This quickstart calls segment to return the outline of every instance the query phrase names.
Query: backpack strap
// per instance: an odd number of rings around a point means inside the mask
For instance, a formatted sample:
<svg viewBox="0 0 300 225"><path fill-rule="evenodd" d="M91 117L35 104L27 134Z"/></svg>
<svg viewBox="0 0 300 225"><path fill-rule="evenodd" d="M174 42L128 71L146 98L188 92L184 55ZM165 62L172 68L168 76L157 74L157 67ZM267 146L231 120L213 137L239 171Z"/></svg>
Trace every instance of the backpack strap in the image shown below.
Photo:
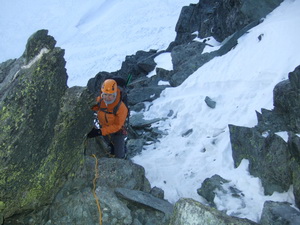
<svg viewBox="0 0 300 225"><path fill-rule="evenodd" d="M117 105L113 108L113 112L111 112L107 111L107 108L101 108L100 105L101 107L101 102L103 101L102 97L101 100L98 102L99 110L108 114L112 114L116 115L118 111L122 101L121 98Z"/></svg>

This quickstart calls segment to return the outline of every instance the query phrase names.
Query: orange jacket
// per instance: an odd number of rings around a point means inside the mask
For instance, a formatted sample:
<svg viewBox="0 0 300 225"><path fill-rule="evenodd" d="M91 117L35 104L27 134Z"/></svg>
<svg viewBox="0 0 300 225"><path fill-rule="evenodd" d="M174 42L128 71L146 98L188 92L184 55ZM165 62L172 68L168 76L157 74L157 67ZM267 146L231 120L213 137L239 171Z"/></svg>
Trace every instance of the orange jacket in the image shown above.
<svg viewBox="0 0 300 225"><path fill-rule="evenodd" d="M120 100L120 91L118 88L118 91L116 99L114 103L107 105L105 103L99 95L95 100L99 103L91 108L93 109L91 110L97 111L97 115L101 128L102 135L104 136L115 133L122 129L125 123L127 117L128 111L128 110L126 106L122 101L121 103L118 110L115 116L113 112L114 109L118 104Z"/></svg>

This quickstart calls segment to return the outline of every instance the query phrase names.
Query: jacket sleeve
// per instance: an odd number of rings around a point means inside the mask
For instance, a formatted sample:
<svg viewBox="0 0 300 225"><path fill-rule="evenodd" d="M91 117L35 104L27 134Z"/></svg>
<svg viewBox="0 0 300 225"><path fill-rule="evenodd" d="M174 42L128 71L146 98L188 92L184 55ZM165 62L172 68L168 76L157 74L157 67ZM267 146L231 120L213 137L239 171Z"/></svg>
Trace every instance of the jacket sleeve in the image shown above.
<svg viewBox="0 0 300 225"><path fill-rule="evenodd" d="M119 131L124 125L127 117L128 111L128 110L124 103L121 104L118 111L115 116L114 123L108 126L104 127L101 128L102 135L105 136L109 134L115 133Z"/></svg>

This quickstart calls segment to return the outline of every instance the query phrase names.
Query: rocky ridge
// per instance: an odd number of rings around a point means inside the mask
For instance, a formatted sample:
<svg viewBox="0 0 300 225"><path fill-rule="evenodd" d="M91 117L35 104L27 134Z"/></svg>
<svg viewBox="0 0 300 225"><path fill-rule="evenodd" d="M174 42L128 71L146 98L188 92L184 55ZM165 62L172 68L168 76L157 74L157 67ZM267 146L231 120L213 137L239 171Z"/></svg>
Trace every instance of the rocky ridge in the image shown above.
<svg viewBox="0 0 300 225"><path fill-rule="evenodd" d="M139 112L145 107L143 102L155 100L166 86L157 85L159 80L169 81L172 86L180 85L185 79L199 67L213 58L226 53L237 44L237 39L258 22L282 1L235 1L225 0L203 1L184 7L176 27L177 37L167 50L171 52L174 68L172 72L157 67L156 76L149 78L145 76L156 67L154 59L160 53L153 49L147 52L139 51L134 55L126 57L120 70L112 73L100 72L88 82L87 87L66 87L67 75L65 68L64 50L54 46L56 42L45 29L38 31L29 38L24 54L18 59L9 60L0 64L0 92L1 126L0 145L4 151L0 151L0 224L97 224L100 215L104 224L183 224L187 223L204 224L256 224L251 221L228 216L214 209L213 197L216 189L226 191L222 185L227 181L217 175L207 179L197 192L209 202L209 207L190 199L181 199L174 205L166 201L162 190L151 186L146 178L144 168L127 160L106 158L107 147L100 137L87 141L85 136L92 126L93 116L90 107L102 81L108 77L114 75L125 77L129 74L134 75L129 88L130 109ZM293 183L297 206L299 207L299 140L299 96L299 67L289 75L289 79L277 85L274 90L274 111L262 110L262 114L257 113L259 122L256 128L243 128L229 125L234 157L236 167L242 158L250 159L252 174L261 178L267 194L276 191L284 191ZM155 141L164 134L152 128L151 124L163 118L151 121L144 121L140 113L131 117L130 140L127 145L130 150L130 157L137 155L148 141ZM260 224L299 224L299 214L289 204L266 202ZM202 54L205 43L192 41L197 30L199 39L212 36L217 40L222 41L227 38L221 49L212 53ZM275 134L279 131L289 131L289 139L287 144ZM240 132L249 136L248 143L239 137ZM241 191L231 188L229 193L239 196ZM97 209L96 198L99 199L100 214ZM271 171L263 170L271 165ZM279 167L275 161L282 160ZM216 104L207 99L208 104ZM276 171L277 177L272 176ZM265 159L262 164L261 157Z"/></svg>

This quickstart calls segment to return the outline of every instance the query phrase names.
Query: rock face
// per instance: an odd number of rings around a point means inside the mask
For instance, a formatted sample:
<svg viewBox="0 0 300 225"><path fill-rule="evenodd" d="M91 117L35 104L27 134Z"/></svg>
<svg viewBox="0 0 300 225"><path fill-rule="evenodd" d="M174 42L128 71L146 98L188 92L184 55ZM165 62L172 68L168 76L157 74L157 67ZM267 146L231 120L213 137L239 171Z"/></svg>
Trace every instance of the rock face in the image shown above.
<svg viewBox="0 0 300 225"><path fill-rule="evenodd" d="M175 29L177 34L175 42L180 44L187 43L193 40L195 36L194 32L198 32L198 36L202 39L208 37L214 37L217 41L221 42L234 33L240 30L254 21L258 21L269 13L280 4L283 0L254 0L250 1L246 0L239 0L235 1L229 0L202 0L197 4L191 4L188 6L183 7Z"/></svg>
<svg viewBox="0 0 300 225"><path fill-rule="evenodd" d="M12 61L5 69L7 74L1 84L1 100L0 104L1 108L0 141L1 148L0 169L0 200L5 203L4 217L8 217L14 214L27 210L33 210L40 206L51 202L72 170L80 165L83 134L76 129L86 130L87 117L82 115L89 115L86 108L87 91L82 88L75 88L67 90L66 82L67 78L64 56L64 50L54 47L54 39L48 36L46 30L41 30L31 36L24 54L20 59ZM83 114L79 114L80 110Z"/></svg>
<svg viewBox="0 0 300 225"><path fill-rule="evenodd" d="M241 160L245 158L249 160L249 170L251 174L261 179L266 194L270 195L275 191L282 192L288 190L291 184L294 188L294 194L297 206L300 207L299 177L300 159L299 155L300 149L300 137L295 134L300 134L300 81L300 65L294 71L289 74L289 80L283 81L274 87L274 108L272 111L262 110L262 114L258 114L258 125L253 128L240 127L229 124L230 132L230 136L232 145L234 162L236 167L240 164ZM287 132L289 137L287 142L276 132Z"/></svg>

